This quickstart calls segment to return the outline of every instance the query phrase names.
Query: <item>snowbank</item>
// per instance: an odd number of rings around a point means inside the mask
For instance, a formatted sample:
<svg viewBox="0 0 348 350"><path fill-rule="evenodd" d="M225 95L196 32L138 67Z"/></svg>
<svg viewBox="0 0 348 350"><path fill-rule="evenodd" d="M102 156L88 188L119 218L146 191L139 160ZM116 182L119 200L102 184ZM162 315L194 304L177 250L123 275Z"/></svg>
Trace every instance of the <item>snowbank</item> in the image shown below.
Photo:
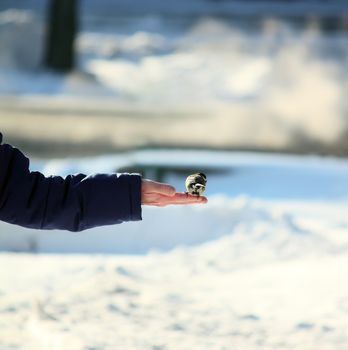
<svg viewBox="0 0 348 350"><path fill-rule="evenodd" d="M207 242L189 247L178 247L167 253L153 252L144 256L66 255L28 255L0 254L0 313L0 344L1 348L52 349L148 349L187 350L240 348L249 350L268 349L296 349L345 350L348 344L346 319L348 287L346 275L348 241L346 205L332 204L276 203L254 202L241 199L224 203L225 212L216 202L211 204L208 215L203 209L189 210L187 216L179 215L176 219L188 220L176 225L176 238L162 223L173 220L164 211L159 219L157 240L164 242L178 240L189 245L203 240L194 222L207 226ZM145 220L142 231L133 245L147 240L152 234ZM46 247L43 239L41 249ZM113 245L111 234L109 245Z"/></svg>
<svg viewBox="0 0 348 350"><path fill-rule="evenodd" d="M20 229L12 225L0 224L0 248L9 250L35 252L40 254L0 253L0 348L73 350L100 349L199 350L204 349L291 350L346 350L348 345L347 329L348 289L346 274L348 246L347 186L348 164L344 160L272 155L187 152L186 159L180 151L158 152L153 151L87 160L56 161L32 164L34 168L63 175L72 171L100 169L107 171L133 164L164 166L173 170L180 166L207 166L225 171L208 175L209 204L205 206L154 208L144 209L144 221L95 229L77 234L56 231L44 232ZM179 188L182 178L169 170L166 177Z"/></svg>

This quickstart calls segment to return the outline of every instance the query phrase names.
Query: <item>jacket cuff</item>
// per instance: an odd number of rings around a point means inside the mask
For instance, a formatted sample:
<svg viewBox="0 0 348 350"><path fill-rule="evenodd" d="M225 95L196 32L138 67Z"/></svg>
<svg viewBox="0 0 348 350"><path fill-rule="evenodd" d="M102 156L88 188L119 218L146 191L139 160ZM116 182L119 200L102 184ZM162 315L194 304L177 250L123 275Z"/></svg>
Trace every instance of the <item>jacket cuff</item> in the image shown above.
<svg viewBox="0 0 348 350"><path fill-rule="evenodd" d="M141 199L141 189L142 177L138 174L129 174L129 178L128 181L129 185L130 201L130 221L137 221L142 220Z"/></svg>

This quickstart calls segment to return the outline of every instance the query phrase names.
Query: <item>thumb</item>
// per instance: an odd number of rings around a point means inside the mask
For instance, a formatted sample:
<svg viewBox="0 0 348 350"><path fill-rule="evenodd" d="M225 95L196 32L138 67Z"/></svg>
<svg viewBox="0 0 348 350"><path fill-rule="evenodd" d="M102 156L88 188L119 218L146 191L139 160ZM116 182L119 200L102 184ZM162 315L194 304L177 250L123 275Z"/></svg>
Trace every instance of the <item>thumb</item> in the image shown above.
<svg viewBox="0 0 348 350"><path fill-rule="evenodd" d="M143 182L144 190L149 193L155 193L164 195L169 196L173 196L176 192L175 188L172 186L167 184L154 181L150 180L143 180Z"/></svg>

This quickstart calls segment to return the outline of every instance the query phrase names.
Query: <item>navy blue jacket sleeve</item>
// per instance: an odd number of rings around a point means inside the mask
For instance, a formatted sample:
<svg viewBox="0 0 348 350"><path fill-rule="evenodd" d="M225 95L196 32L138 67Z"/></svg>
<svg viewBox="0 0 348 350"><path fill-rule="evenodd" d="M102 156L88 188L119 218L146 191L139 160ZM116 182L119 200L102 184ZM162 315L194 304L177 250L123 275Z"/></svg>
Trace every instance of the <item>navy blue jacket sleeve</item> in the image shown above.
<svg viewBox="0 0 348 350"><path fill-rule="evenodd" d="M62 229L72 231L79 231L98 226L116 224L126 221L132 221L141 220L141 177L136 174L96 174L87 176L83 174L70 175L65 178L54 176L46 177L38 172L29 172L29 160L17 149L7 144L2 144L2 136L0 132L0 220L25 227L41 229Z"/></svg>

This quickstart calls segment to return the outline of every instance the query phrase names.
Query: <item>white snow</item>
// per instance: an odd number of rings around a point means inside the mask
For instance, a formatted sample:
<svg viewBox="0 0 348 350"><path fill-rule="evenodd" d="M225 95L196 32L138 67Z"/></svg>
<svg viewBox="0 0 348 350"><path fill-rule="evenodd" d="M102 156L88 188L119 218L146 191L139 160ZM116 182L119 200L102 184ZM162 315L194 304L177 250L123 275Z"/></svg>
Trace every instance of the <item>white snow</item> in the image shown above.
<svg viewBox="0 0 348 350"><path fill-rule="evenodd" d="M188 152L187 159L195 159L196 165L219 167L235 171L208 176L209 204L205 206L145 208L143 221L95 229L77 234L56 231L42 232L22 229L6 224L0 225L0 246L25 251L33 250L41 254L3 252L0 256L0 349L134 349L169 350L234 349L253 350L262 349L345 350L348 346L348 285L345 271L348 264L347 161L330 158L283 156L277 155ZM51 174L53 170L62 175L66 172L91 169L96 166L106 171L143 159L143 164L177 165L183 154L178 151L153 151L81 161L57 161L46 164L36 162L31 166ZM168 173L167 178L179 188L179 176Z"/></svg>

